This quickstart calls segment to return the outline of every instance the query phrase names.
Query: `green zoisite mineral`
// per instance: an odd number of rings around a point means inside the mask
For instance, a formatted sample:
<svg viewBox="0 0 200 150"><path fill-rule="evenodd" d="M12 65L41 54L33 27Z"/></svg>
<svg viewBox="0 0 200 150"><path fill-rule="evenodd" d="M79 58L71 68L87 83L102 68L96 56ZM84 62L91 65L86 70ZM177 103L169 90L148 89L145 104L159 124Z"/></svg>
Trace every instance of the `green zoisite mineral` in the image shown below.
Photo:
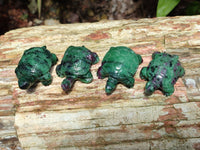
<svg viewBox="0 0 200 150"><path fill-rule="evenodd" d="M24 51L23 55L20 60L16 69L15 70L16 75L18 79L18 82L19 88L23 89L27 89L39 82L43 82L41 83L46 86L51 84L52 80L52 75L51 77L50 71L51 67L56 64L58 60L55 54L51 53L50 51L46 49L46 46L42 46L44 47L34 47Z"/></svg>
<svg viewBox="0 0 200 150"><path fill-rule="evenodd" d="M171 55L167 53L155 52L152 55L152 60L149 64L148 67L143 67L140 73L141 80L142 79L143 79L147 81L145 88L145 93L146 95L150 95L156 90L160 90L162 91L164 95L169 96L173 94L174 90L174 85L178 79L178 78L183 76L185 73L184 69L181 65L180 61L177 59L180 58L176 55Z"/></svg>
<svg viewBox="0 0 200 150"><path fill-rule="evenodd" d="M56 72L59 77L66 77L63 81L61 85L62 89L66 92L72 91L71 90L75 81L78 80L84 83L88 83L92 82L93 78L93 77L90 70L91 65L96 64L99 60L99 58L97 54L93 52L90 51L90 50L83 46L81 47L70 46L65 52L65 53L61 62L56 68Z"/></svg>
<svg viewBox="0 0 200 150"><path fill-rule="evenodd" d="M105 89L105 90L108 95L112 93L115 89L118 83L122 83L124 85L128 88L130 88L134 86L134 81L135 81L133 77L135 74L139 65L143 62L142 57L138 54L137 54L131 49L127 47L121 46L117 46L119 47L111 47L109 51L108 51L103 59L102 64L99 68L97 74L98 78L101 79L108 77L107 83Z"/></svg>

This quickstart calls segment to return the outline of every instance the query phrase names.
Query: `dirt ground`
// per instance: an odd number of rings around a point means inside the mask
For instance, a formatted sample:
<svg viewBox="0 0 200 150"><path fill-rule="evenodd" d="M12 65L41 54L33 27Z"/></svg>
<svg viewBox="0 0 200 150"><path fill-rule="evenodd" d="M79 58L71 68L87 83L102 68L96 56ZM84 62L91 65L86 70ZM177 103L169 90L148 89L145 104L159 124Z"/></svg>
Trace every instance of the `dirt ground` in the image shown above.
<svg viewBox="0 0 200 150"><path fill-rule="evenodd" d="M158 0L147 0L149 1L141 0L80 0L58 0L60 1L54 0L43 0L41 10L41 17L38 16L37 6L30 2L36 2L37 4L37 0L0 0L0 35L12 29L31 26L41 25L45 24L45 20L49 19L53 20L57 23L64 23L87 22L94 22L99 21L103 19L113 20L126 19L132 19L136 20L142 18L150 18L156 16L156 9ZM182 15L182 10L184 10L185 4L181 2L171 14L172 15Z"/></svg>

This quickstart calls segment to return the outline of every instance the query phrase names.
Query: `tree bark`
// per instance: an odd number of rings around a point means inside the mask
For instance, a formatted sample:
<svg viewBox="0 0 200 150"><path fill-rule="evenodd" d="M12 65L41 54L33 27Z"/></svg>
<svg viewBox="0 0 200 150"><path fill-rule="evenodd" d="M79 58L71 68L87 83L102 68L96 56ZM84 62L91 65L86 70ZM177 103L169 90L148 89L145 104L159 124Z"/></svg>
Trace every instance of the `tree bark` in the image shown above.
<svg viewBox="0 0 200 150"><path fill-rule="evenodd" d="M71 149L75 148L86 149L199 149L200 145L200 54L200 16L182 16L184 17L163 18L143 19L136 21L131 20L105 21L94 23L72 24L52 26L43 26L24 28L13 30L0 37L0 147L14 149ZM53 80L52 84L46 87L39 83L37 87L31 91L20 90L18 86L16 77L14 71L24 51L29 48L44 45L59 58L59 64L66 49L69 45L79 46L83 45L92 51L96 52L100 58L100 62L92 66L91 69L94 79L92 83L86 84L77 81L69 94L64 93L60 86L63 79L58 77L55 72L55 66L52 72ZM105 54L111 46L125 46L129 47L137 53L142 55L144 61L139 67L135 76L135 83L134 87L129 89L119 84L112 95L107 96L104 89L107 79L102 80L98 79L96 73ZM185 76L177 81L174 94L168 97L164 96L160 91L156 91L153 95L147 97L143 94L146 81L140 79L139 74L142 67L147 66L151 59L151 54L156 51L165 52L178 55L181 62L186 72Z"/></svg>

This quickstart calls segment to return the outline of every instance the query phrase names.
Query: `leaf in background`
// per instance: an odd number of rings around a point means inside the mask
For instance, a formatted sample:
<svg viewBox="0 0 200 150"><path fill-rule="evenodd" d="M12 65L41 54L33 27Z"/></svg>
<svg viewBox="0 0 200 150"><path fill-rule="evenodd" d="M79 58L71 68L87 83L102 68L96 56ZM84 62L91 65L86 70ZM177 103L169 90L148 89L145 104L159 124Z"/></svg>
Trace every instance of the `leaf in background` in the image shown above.
<svg viewBox="0 0 200 150"><path fill-rule="evenodd" d="M180 1L181 0L159 0L158 2L156 16L159 17L167 16L175 7Z"/></svg>
<svg viewBox="0 0 200 150"><path fill-rule="evenodd" d="M193 1L195 2L191 2L190 5L189 3L186 9L186 15L195 15L200 14L200 2L198 1Z"/></svg>
<svg viewBox="0 0 200 150"><path fill-rule="evenodd" d="M38 8L37 9L37 4L35 0L29 0L30 3L29 3L28 7L31 13L31 14L35 14L35 12L36 12Z"/></svg>
<svg viewBox="0 0 200 150"><path fill-rule="evenodd" d="M41 1L43 0L37 0L38 12L38 18L42 17L41 16Z"/></svg>

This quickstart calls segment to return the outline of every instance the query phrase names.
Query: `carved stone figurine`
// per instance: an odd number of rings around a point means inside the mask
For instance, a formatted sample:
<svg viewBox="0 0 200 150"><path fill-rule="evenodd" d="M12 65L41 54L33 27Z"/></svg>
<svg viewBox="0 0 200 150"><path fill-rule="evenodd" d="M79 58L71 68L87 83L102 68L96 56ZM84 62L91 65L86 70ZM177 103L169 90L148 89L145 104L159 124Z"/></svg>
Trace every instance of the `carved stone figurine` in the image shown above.
<svg viewBox="0 0 200 150"><path fill-rule="evenodd" d="M108 77L107 83L105 89L105 90L108 95L112 93L115 89L118 83L122 83L124 85L128 88L134 87L133 86L135 81L133 77L136 72L138 67L142 62L143 61L141 56L140 55L135 53L134 51L127 47L121 46L117 46L119 47L111 47L109 51L108 51L103 59L102 64L99 68L97 74L98 78L101 79Z"/></svg>
<svg viewBox="0 0 200 150"><path fill-rule="evenodd" d="M34 47L24 51L22 58L21 58L17 67L15 70L16 75L18 79L18 84L21 89L27 89L31 87L33 85L38 82L42 82L42 84L46 86L50 84L51 84L52 80L52 75L51 77L50 71L51 67L56 64L57 60L58 60L55 54L52 53L46 49L46 46L42 46L44 47Z"/></svg>
<svg viewBox="0 0 200 150"><path fill-rule="evenodd" d="M66 50L60 65L57 66L56 71L57 75L60 77L66 77L63 81L61 85L62 89L66 92L69 92L71 89L75 81L78 80L84 83L88 83L92 82L93 78L93 77L90 71L90 68L92 64L96 64L99 60L99 58L97 54L93 52L92 52L85 47L84 46L80 47L71 46Z"/></svg>
<svg viewBox="0 0 200 150"><path fill-rule="evenodd" d="M142 79L143 79L147 81L145 88L145 93L146 95L150 95L156 90L160 90L162 91L164 95L169 96L173 94L174 90L174 85L178 79L178 78L183 76L185 72L178 59L179 57L176 55L171 55L166 53L154 52L152 55L152 60L148 66L149 67L143 67L140 73L141 80Z"/></svg>

